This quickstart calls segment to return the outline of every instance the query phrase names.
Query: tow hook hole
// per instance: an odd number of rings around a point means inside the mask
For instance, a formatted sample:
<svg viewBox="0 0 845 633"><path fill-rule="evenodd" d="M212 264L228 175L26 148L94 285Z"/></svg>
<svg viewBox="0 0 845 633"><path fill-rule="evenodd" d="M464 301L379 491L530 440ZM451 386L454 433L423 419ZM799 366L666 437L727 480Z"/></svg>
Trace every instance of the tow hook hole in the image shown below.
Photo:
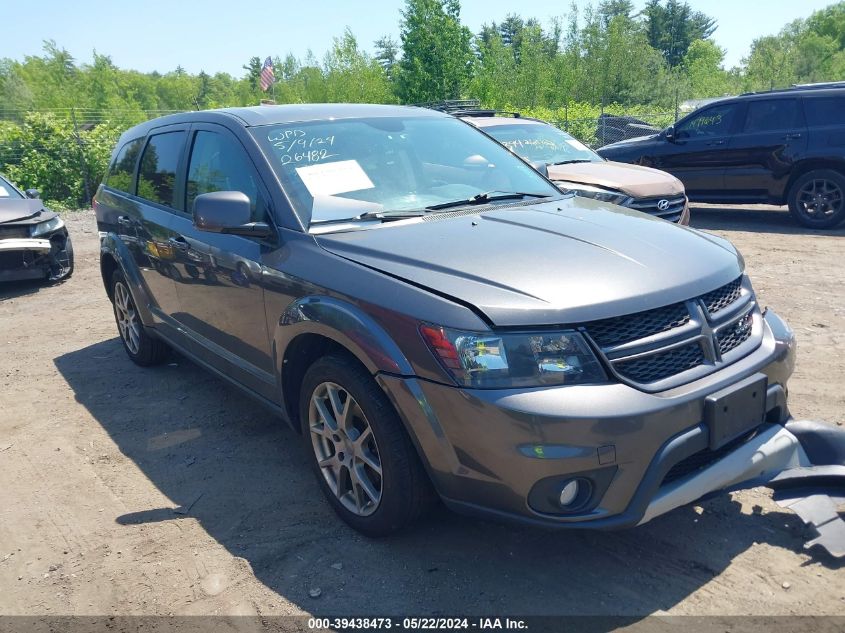
<svg viewBox="0 0 845 633"><path fill-rule="evenodd" d="M726 406L724 406L723 409L724 412L727 412L728 411L728 407Z"/></svg>

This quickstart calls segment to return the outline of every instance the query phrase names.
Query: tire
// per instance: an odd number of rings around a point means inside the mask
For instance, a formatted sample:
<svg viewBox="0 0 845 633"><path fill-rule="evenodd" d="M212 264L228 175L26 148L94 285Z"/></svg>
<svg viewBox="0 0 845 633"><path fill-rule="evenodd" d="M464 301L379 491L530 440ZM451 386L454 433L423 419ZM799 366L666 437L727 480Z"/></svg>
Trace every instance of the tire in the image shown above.
<svg viewBox="0 0 845 633"><path fill-rule="evenodd" d="M398 531L414 522L428 508L434 497L430 482L417 454L397 414L384 393L370 375L356 361L340 356L328 356L318 360L307 370L301 386L299 411L304 445L322 491L337 514L351 527L370 537L384 536ZM324 468L317 462L323 458ZM380 475L373 465L380 468Z"/></svg>
<svg viewBox="0 0 845 633"><path fill-rule="evenodd" d="M152 366L160 364L169 356L170 348L162 341L150 335L141 321L136 309L134 300L124 275L120 270L116 270L113 275L111 283L113 308L120 339L127 354L132 361L140 366Z"/></svg>
<svg viewBox="0 0 845 633"><path fill-rule="evenodd" d="M67 280L72 276L74 269L74 255L72 241L69 234L66 239L64 251L65 253L65 261L57 262L55 267L58 270L51 270L48 274L48 282L51 284L58 284Z"/></svg>
<svg viewBox="0 0 845 633"><path fill-rule="evenodd" d="M808 228L821 229L827 229L834 228L845 220L845 176L839 172L827 169L809 171L800 176L793 184L789 192L788 201L790 212L797 221Z"/></svg>

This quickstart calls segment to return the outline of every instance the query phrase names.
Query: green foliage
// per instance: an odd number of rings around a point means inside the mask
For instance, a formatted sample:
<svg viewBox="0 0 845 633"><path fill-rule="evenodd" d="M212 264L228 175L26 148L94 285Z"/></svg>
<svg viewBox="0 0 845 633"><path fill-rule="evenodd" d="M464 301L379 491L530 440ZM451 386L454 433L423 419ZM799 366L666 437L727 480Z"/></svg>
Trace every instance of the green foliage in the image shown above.
<svg viewBox="0 0 845 633"><path fill-rule="evenodd" d="M406 0L406 6L402 12L401 29L400 33L403 55L399 65L397 80L397 94L404 103L415 103L460 98L464 92L471 76L473 56L471 46L472 33L460 23L460 5L458 0Z"/></svg>

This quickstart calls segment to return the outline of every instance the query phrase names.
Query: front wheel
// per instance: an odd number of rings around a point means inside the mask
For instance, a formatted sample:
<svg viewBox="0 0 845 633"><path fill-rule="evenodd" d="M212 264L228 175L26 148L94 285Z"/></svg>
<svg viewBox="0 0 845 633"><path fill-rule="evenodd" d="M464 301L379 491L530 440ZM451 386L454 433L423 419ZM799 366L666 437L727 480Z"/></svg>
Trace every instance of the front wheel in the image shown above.
<svg viewBox="0 0 845 633"><path fill-rule="evenodd" d="M804 226L817 229L830 229L845 221L845 176L838 172L833 170L822 169L809 172L799 177L792 186L789 193L789 209L795 219Z"/></svg>
<svg viewBox="0 0 845 633"><path fill-rule="evenodd" d="M427 476L412 444L394 409L372 377L355 361L339 356L328 356L317 361L307 371L301 387L300 412L304 443L321 489L337 514L350 526L368 536L383 536L397 531L413 522L427 507L433 496Z"/></svg>
<svg viewBox="0 0 845 633"><path fill-rule="evenodd" d="M117 269L112 278L112 297L114 313L122 344L127 354L132 361L141 366L150 366L162 363L169 355L169 347L162 341L151 336L142 323L138 314L135 302L123 273Z"/></svg>

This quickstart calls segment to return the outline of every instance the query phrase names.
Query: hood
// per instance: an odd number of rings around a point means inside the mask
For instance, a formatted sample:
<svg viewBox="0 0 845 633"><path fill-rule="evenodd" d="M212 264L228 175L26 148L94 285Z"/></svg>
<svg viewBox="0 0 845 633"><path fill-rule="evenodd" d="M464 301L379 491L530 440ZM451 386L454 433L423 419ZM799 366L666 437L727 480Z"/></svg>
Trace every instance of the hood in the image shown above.
<svg viewBox="0 0 845 633"><path fill-rule="evenodd" d="M744 267L740 254L725 240L629 210L585 198L573 196L539 205L484 210L472 215L448 214L427 216L425 220L382 225L378 228L314 236L326 250L474 307L496 326L521 326L570 324L626 314L682 301L710 291L737 278Z"/></svg>
<svg viewBox="0 0 845 633"><path fill-rule="evenodd" d="M640 143L652 140L659 136L660 132L657 133L641 136L620 140L603 146L596 150L599 154L602 150L610 148L619 147Z"/></svg>
<svg viewBox="0 0 845 633"><path fill-rule="evenodd" d="M0 224L5 223L30 220L35 221L42 221L49 220L55 214L46 210L43 205L43 201L39 199L8 199L4 198L0 200ZM41 215L36 217L41 211L45 211Z"/></svg>
<svg viewBox="0 0 845 633"><path fill-rule="evenodd" d="M568 180L618 190L636 198L670 196L684 193L683 183L675 177L663 171L638 165L607 161L601 162L577 163L558 165L548 165L549 180Z"/></svg>

